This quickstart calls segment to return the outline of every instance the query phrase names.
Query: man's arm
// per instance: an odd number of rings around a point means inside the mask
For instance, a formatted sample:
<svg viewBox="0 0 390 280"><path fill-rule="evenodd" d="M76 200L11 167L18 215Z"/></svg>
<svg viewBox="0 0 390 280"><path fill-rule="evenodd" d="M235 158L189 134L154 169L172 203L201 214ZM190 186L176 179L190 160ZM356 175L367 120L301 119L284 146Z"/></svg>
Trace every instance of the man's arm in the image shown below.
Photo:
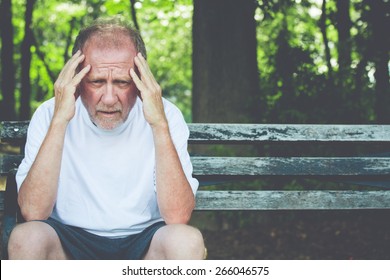
<svg viewBox="0 0 390 280"><path fill-rule="evenodd" d="M55 89L55 106L52 120L47 133L34 161L28 173L19 190L18 201L23 217L27 220L45 219L49 217L53 209L57 197L58 183L61 165L63 147L66 130L68 124L75 114L76 88L77 86L90 69L89 65L82 69L79 73L75 75L77 66L85 59L81 52L77 52L65 65L54 85Z"/></svg>
<svg viewBox="0 0 390 280"><path fill-rule="evenodd" d="M162 91L150 70L146 61L140 53L135 59L135 64L140 72L140 77L136 74L134 69L130 69L130 74L140 92L140 96L143 102L143 107L145 118L152 128L154 140L156 157L156 184L158 205L162 216L167 224L180 223L188 223L195 205L195 198L190 185L185 175L177 152L172 140L163 106L162 95Z"/></svg>

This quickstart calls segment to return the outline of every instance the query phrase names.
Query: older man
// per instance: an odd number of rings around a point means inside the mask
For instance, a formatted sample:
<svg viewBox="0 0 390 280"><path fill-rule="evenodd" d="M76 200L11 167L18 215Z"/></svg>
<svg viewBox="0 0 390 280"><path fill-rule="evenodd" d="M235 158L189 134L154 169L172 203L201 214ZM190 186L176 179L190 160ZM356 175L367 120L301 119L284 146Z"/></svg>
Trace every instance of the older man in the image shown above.
<svg viewBox="0 0 390 280"><path fill-rule="evenodd" d="M173 104L162 98L162 92L147 64L145 46L138 32L119 19L97 20L80 32L76 40L72 57L63 68L55 84L55 97L42 104L35 113L29 126L25 156L17 172L18 199L22 214L27 222L16 226L11 234L8 249L10 259L203 259L205 250L202 235L197 229L187 225L195 204L194 195L198 186L197 180L192 177L192 167L187 150L188 129L180 111Z"/></svg>

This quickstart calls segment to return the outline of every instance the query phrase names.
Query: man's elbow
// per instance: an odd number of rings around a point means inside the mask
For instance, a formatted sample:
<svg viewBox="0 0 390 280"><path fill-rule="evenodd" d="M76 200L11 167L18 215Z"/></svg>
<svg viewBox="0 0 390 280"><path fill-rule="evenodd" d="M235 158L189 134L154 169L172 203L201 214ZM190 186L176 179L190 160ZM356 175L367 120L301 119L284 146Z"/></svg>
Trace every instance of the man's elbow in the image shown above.
<svg viewBox="0 0 390 280"><path fill-rule="evenodd" d="M168 216L164 217L164 220L167 225L172 224L188 224L190 220L191 216L192 215L185 215L187 216L181 215L170 215L172 216Z"/></svg>
<svg viewBox="0 0 390 280"><path fill-rule="evenodd" d="M28 222L28 221L41 220L45 220L49 218L50 214L45 213L47 212L40 211L36 211L28 210L21 208L21 214L24 220Z"/></svg>
<svg viewBox="0 0 390 280"><path fill-rule="evenodd" d="M177 209L171 209L170 211L166 211L165 215L163 215L163 218L166 224L188 224L191 218L192 212L194 208L194 206L192 207L190 207L184 210L182 208L181 210Z"/></svg>
<svg viewBox="0 0 390 280"><path fill-rule="evenodd" d="M42 209L36 209L33 207L29 207L24 205L19 201L20 212L22 216L25 221L41 220L45 220L48 219L51 213L52 212Z"/></svg>
<svg viewBox="0 0 390 280"><path fill-rule="evenodd" d="M21 210L21 214L23 218L26 222L30 221L39 220L44 220L48 219L49 215L44 214L46 213L42 213L31 211L27 211Z"/></svg>

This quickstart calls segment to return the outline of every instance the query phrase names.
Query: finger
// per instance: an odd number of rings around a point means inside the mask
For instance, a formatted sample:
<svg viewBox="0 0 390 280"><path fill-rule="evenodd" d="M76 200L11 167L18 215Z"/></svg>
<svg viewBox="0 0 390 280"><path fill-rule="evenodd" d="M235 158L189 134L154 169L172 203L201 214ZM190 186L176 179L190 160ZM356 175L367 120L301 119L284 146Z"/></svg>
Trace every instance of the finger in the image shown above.
<svg viewBox="0 0 390 280"><path fill-rule="evenodd" d="M155 88L157 84L156 80L155 80L154 76L151 71L148 64L144 58L143 57L141 53L139 53L135 58L135 63L140 73L141 77L141 79L147 86Z"/></svg>
<svg viewBox="0 0 390 280"><path fill-rule="evenodd" d="M74 76L72 80L72 84L75 86L77 86L81 81L87 74L90 70L91 69L91 65L89 63L88 65L84 67L81 71Z"/></svg>
<svg viewBox="0 0 390 280"><path fill-rule="evenodd" d="M139 52L136 57L137 57L137 58L141 64L145 69L146 70L150 71L150 68L146 60L140 52Z"/></svg>
<svg viewBox="0 0 390 280"><path fill-rule="evenodd" d="M85 58L85 55L78 51L72 57L65 65L60 74L59 78L69 81L72 79L75 73L77 68L80 64Z"/></svg>
<svg viewBox="0 0 390 280"><path fill-rule="evenodd" d="M133 68L131 68L130 71L130 76L132 77L133 81L135 84L137 88L141 93L147 89Z"/></svg>
<svg viewBox="0 0 390 280"><path fill-rule="evenodd" d="M86 55L82 54L80 56L76 57L76 59L72 61L70 65L69 66L69 71L67 72L69 76L70 79L72 79L75 74L77 69L82 62L84 61Z"/></svg>
<svg viewBox="0 0 390 280"><path fill-rule="evenodd" d="M76 89L75 90L74 95L76 99L80 96L80 92L79 85L82 80L87 74L90 70L91 69L91 65L89 64L83 68L80 72L75 75L72 81L72 83Z"/></svg>
<svg viewBox="0 0 390 280"><path fill-rule="evenodd" d="M69 67L69 65L70 65L82 55L81 51L79 50L74 54L73 54L71 58L65 63L64 68Z"/></svg>
<svg viewBox="0 0 390 280"><path fill-rule="evenodd" d="M61 78L65 75L64 74L73 62L75 60L80 57L81 53L81 52L79 49L65 64L61 71L59 75L59 78Z"/></svg>

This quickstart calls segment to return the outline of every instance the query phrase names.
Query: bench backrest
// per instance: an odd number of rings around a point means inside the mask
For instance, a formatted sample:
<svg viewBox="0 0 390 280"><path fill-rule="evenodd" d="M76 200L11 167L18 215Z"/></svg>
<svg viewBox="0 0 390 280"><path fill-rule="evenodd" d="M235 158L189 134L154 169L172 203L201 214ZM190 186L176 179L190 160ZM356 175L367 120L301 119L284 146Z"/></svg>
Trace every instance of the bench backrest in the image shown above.
<svg viewBox="0 0 390 280"><path fill-rule="evenodd" d="M221 190L202 190L197 193L197 210L234 210L238 209L253 210L310 209L355 209L390 208L390 193L387 189L375 188L362 190L356 187L362 184L374 186L390 186L390 154L372 155L350 155L346 156L328 155L319 156L287 155L267 155L260 156L239 157L203 156L192 156L194 175L201 180L213 185L219 185ZM349 147L361 144L380 147L379 151L389 151L390 137L390 125L288 125L266 124L190 124L190 145L205 144L248 144L261 149L266 145L281 144L287 145L287 151L291 145L299 144L301 152L305 150L306 145L313 144L328 145L341 144ZM287 191L282 189L276 190L245 190L245 186L238 190L232 191L223 189L223 183L236 179L282 177L303 177L341 181L355 182L354 188L345 190L319 190L315 188L310 190ZM26 136L28 122L0 122L0 141L15 143L23 146ZM4 175L15 171L23 155L0 155L0 174Z"/></svg>

